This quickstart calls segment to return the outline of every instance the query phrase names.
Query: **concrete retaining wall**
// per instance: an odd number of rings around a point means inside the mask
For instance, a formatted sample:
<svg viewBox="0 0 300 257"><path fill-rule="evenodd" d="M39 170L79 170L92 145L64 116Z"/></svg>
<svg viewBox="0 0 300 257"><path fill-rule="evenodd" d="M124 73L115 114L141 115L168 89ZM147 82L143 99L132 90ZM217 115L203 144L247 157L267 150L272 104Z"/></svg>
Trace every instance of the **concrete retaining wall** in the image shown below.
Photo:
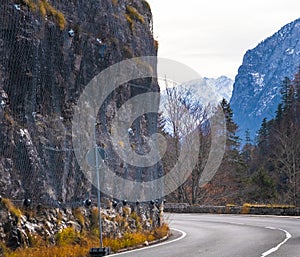
<svg viewBox="0 0 300 257"><path fill-rule="evenodd" d="M166 204L164 210L165 212L180 213L200 213L223 214L245 214L266 215L270 215L293 216L300 216L300 207L291 207L287 208L281 207L272 207L274 208L266 207L256 207L234 206L192 206L181 204L178 206L175 204Z"/></svg>

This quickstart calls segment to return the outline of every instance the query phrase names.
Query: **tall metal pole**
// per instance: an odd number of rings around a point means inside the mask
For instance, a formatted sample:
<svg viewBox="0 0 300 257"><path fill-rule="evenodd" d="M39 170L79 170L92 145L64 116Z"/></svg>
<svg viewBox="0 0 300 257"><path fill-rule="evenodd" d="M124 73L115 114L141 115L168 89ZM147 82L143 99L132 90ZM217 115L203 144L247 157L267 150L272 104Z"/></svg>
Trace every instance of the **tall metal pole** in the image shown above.
<svg viewBox="0 0 300 257"><path fill-rule="evenodd" d="M99 166L98 149L98 148L96 140L96 122L94 128L94 132L95 156L96 171L97 187L97 203L98 207L99 223L100 242L100 248L103 248L102 232L102 228L101 211L101 201L100 184Z"/></svg>

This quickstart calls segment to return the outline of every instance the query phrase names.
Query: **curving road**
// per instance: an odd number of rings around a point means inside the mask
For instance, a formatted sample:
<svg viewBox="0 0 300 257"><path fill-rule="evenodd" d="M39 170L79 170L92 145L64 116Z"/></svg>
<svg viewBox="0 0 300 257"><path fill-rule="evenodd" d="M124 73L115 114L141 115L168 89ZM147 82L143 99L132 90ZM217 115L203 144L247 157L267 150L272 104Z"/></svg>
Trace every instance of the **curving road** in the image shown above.
<svg viewBox="0 0 300 257"><path fill-rule="evenodd" d="M150 246L145 248L119 254L115 254L110 256L135 257L199 257L263 257L267 256L272 257L300 257L300 217L249 216L247 215L221 215L199 214L167 214L166 218L170 224L171 228L175 229L174 233L177 237L159 245Z"/></svg>

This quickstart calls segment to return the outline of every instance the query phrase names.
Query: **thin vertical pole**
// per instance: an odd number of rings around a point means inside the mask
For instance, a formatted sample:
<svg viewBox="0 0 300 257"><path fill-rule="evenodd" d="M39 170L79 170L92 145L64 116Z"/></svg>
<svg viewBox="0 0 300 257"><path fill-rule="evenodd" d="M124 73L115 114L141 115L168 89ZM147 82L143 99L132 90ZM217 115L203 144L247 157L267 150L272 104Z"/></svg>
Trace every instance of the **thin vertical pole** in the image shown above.
<svg viewBox="0 0 300 257"><path fill-rule="evenodd" d="M101 211L101 198L100 187L99 164L98 152L98 148L96 140L96 124L94 128L94 132L95 156L96 171L97 185L97 203L98 207L99 223L100 242L100 248L103 248L102 232L102 228Z"/></svg>

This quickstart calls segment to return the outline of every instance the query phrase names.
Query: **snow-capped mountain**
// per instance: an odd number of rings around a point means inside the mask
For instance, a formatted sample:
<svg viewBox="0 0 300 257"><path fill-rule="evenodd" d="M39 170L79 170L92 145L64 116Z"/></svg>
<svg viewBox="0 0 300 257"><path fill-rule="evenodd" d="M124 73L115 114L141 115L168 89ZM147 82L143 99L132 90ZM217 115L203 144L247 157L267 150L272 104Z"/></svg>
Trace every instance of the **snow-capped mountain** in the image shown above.
<svg viewBox="0 0 300 257"><path fill-rule="evenodd" d="M276 33L262 42L252 50L247 51L243 59L243 63L240 67L233 86L233 94L230 102L234 113L234 120L240 126L239 135L243 138L247 129L249 129L252 137L254 137L256 132L260 127L263 118L270 118L274 117L277 107L281 100L280 90L283 81L286 76L292 79L300 65L300 18L283 27Z"/></svg>
<svg viewBox="0 0 300 257"><path fill-rule="evenodd" d="M229 102L231 98L233 89L233 85L234 81L231 79L225 76L221 76L217 78L207 78L205 77L204 79L207 85L209 85L215 89L217 89L216 90L218 94L218 99L219 101L223 99L224 98Z"/></svg>
<svg viewBox="0 0 300 257"><path fill-rule="evenodd" d="M201 105L203 107L210 106L212 109L218 105L222 100L224 98L229 102L232 92L233 84L233 80L224 76L217 78L202 78L198 80L192 80L183 84L179 85L173 82L168 83L168 81L161 81L160 85L162 89L166 87L171 89L172 94L168 96L166 89L161 91L160 104L160 110L158 110L162 113L162 117L166 119L164 120L170 121L175 114L175 113L180 112L182 116L182 109L180 109L181 104L187 102ZM183 115L181 119L177 125L181 126L180 122L185 122L185 117L189 116L191 110L185 110ZM172 133L172 127L170 124L170 122L166 122L165 126L165 130ZM173 90L173 89L175 89L175 95ZM181 127L184 128L185 124Z"/></svg>
<svg viewBox="0 0 300 257"><path fill-rule="evenodd" d="M181 92L188 92L191 99L190 100L196 101L204 105L206 105L209 103L214 105L218 104L224 97L229 102L231 97L233 88L233 80L225 76L221 76L217 78L209 78L205 77L198 80L193 80L186 83L178 86ZM166 95L166 91L164 89L161 93L161 99L162 105L165 101Z"/></svg>

